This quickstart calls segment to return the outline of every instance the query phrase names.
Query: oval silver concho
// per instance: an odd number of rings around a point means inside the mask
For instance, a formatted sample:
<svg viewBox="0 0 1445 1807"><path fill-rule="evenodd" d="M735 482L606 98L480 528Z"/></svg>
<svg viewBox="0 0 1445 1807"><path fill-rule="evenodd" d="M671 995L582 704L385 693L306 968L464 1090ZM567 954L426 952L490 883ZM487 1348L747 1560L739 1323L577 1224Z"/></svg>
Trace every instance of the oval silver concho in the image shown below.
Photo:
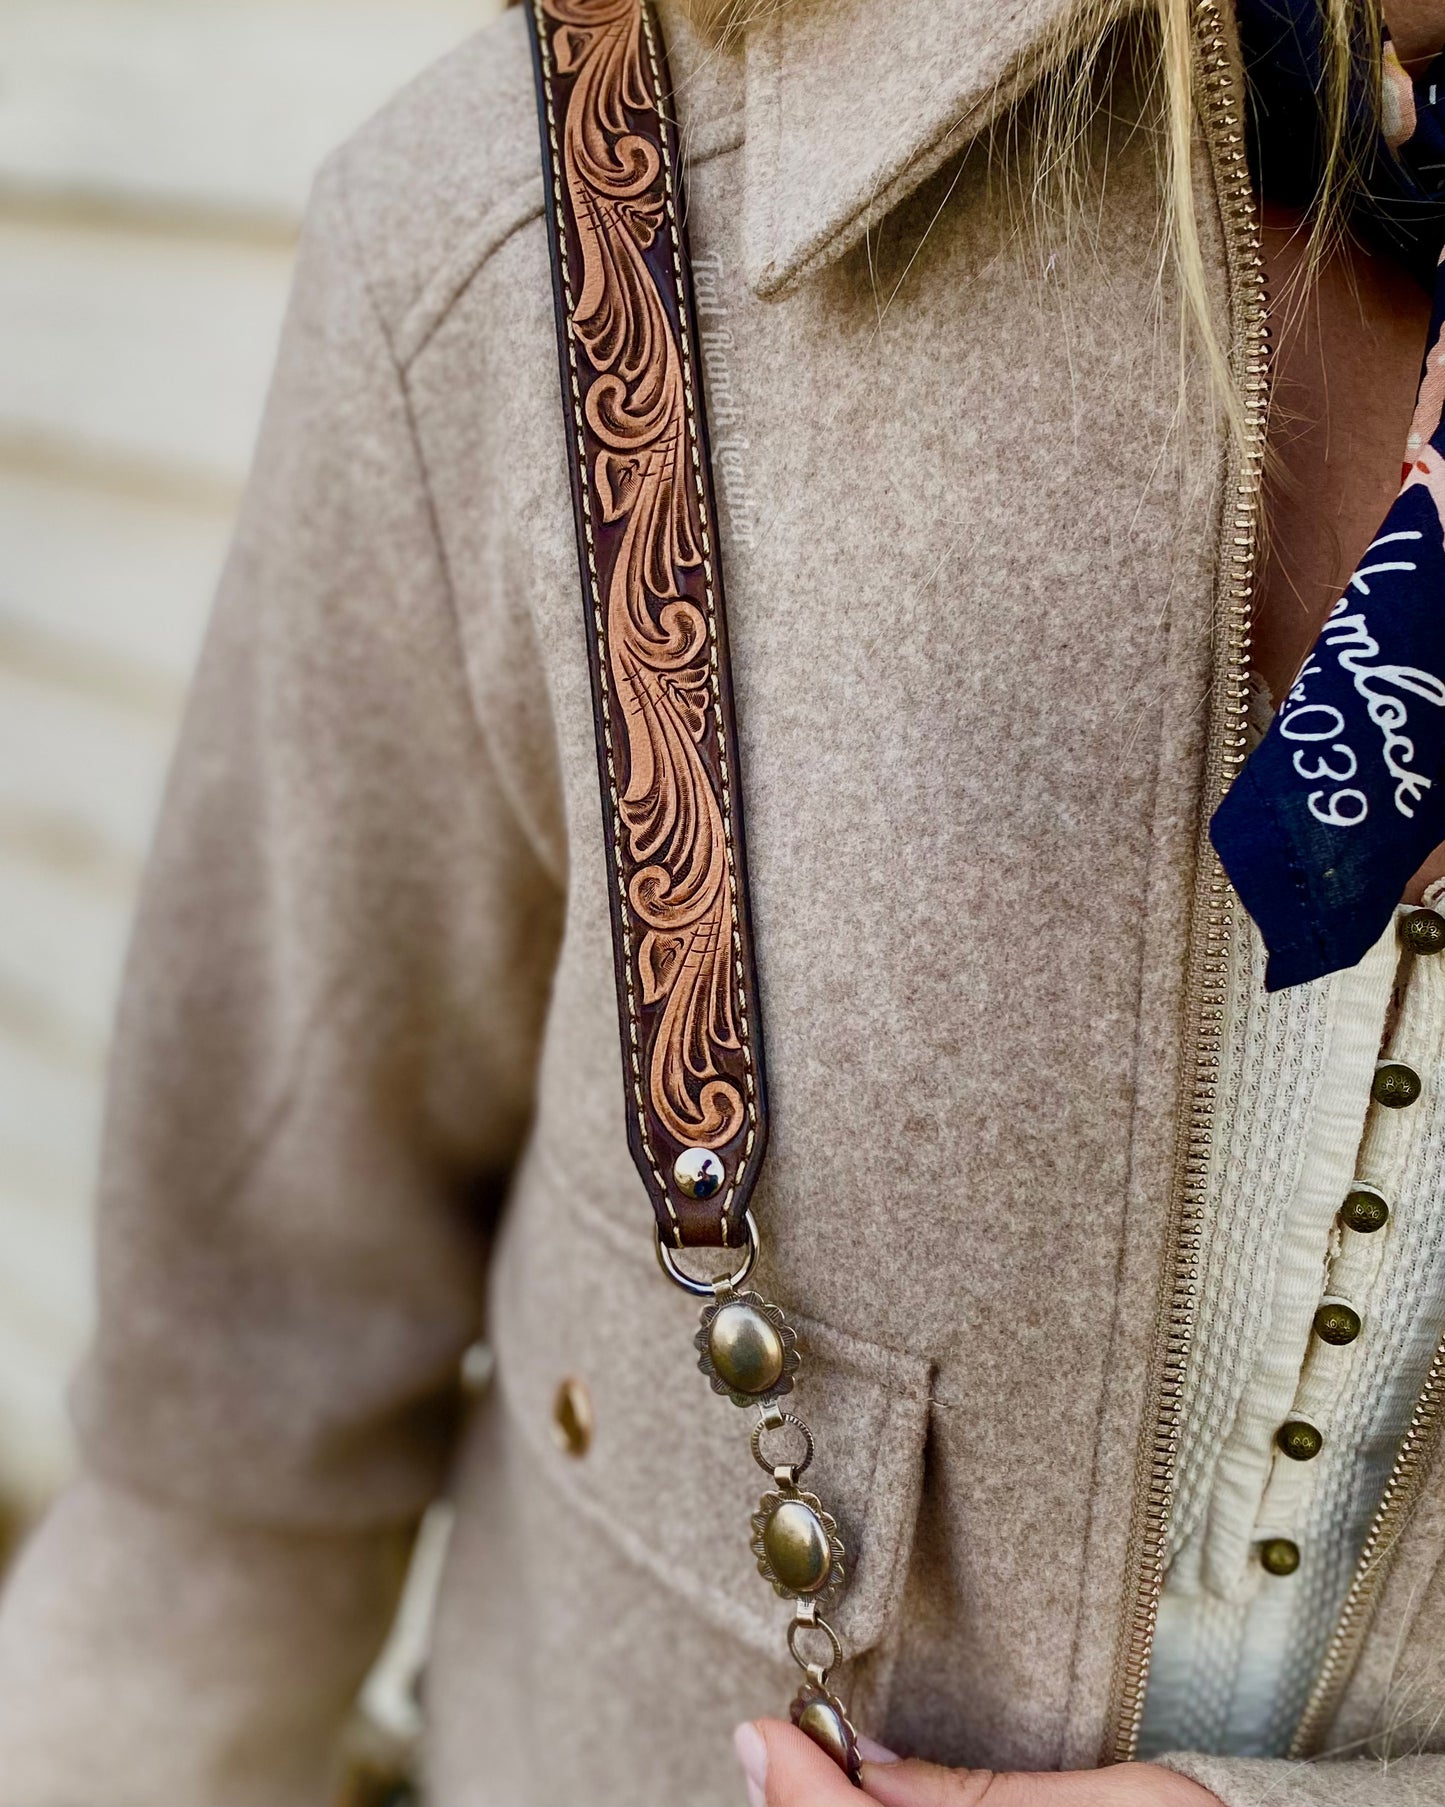
<svg viewBox="0 0 1445 1807"><path fill-rule="evenodd" d="M760 1572L781 1597L823 1602L838 1592L844 1581L844 1549L836 1521L814 1494L790 1487L765 1493L752 1520L752 1548Z"/></svg>
<svg viewBox="0 0 1445 1807"><path fill-rule="evenodd" d="M791 1391L801 1361L796 1334L786 1322L780 1309L763 1300L757 1293L724 1291L705 1305L693 1343L700 1353L698 1365L716 1392L727 1395L738 1406L762 1405Z"/></svg>
<svg viewBox="0 0 1445 1807"><path fill-rule="evenodd" d="M843 1769L855 1786L861 1787L861 1756L858 1749L856 1733L840 1700L826 1689L817 1687L810 1683L802 1688L791 1704L791 1721Z"/></svg>

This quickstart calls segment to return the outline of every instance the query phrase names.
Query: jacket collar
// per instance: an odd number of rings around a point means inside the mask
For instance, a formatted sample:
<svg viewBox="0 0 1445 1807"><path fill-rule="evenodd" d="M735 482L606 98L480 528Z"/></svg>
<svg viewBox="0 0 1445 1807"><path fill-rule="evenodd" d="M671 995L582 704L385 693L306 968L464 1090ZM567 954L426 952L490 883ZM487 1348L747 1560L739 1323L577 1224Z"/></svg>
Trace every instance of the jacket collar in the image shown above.
<svg viewBox="0 0 1445 1807"><path fill-rule="evenodd" d="M745 52L746 187L743 228L747 280L760 296L776 299L847 252L885 215L1028 90L1045 70L1072 49L1098 13L1074 0L780 0L748 29ZM1114 17L1129 9L1130 0L1114 0Z"/></svg>

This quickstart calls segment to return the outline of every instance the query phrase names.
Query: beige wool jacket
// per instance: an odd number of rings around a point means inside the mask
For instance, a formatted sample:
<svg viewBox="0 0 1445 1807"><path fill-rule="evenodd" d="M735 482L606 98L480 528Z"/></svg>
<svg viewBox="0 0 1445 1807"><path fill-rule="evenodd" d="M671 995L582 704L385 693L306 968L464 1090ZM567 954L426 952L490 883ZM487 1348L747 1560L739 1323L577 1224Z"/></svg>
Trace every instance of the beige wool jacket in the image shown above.
<svg viewBox="0 0 1445 1807"><path fill-rule="evenodd" d="M758 1490L739 1417L695 1372L695 1307L657 1273L648 1206L627 1152L591 711L566 466L534 100L523 18L513 11L410 88L329 163L318 182L261 443L163 814L122 1005L102 1181L100 1332L75 1398L86 1471L25 1552L0 1613L0 1801L7 1807L320 1807L336 1728L385 1627L410 1527L443 1488L457 1512L426 1685L428 1798L438 1807L679 1807L740 1799L727 1733L789 1699L784 1616L746 1548ZM1034 87L1068 41L1059 0L813 0L766 14L736 50L702 43L666 5L702 290L774 1129L756 1207L766 1243L757 1281L802 1327L817 1482L844 1526L854 1574L837 1616L858 1723L898 1750L993 1767L1085 1767L1126 1751L1147 1636L1156 1464L1190 1127L1209 1056L1203 938L1228 920L1198 849L1233 721L1222 675L1243 477L1203 405L1180 412L1173 300L1158 288L1158 161L1128 53L1105 63L1085 203L1073 220L1026 202ZM1431 1467L1318 1764L1180 1759L1230 1807L1445 1801L1445 1714L1414 1715L1408 1751L1391 1747L1392 1699L1444 1699L1445 1485ZM1244 271L1218 118L1197 149L1208 279L1239 319ZM554 1400L566 1380L585 1388L595 1429L580 1458L554 1437ZM496 1354L496 1384L463 1410L458 1360L480 1334Z"/></svg>

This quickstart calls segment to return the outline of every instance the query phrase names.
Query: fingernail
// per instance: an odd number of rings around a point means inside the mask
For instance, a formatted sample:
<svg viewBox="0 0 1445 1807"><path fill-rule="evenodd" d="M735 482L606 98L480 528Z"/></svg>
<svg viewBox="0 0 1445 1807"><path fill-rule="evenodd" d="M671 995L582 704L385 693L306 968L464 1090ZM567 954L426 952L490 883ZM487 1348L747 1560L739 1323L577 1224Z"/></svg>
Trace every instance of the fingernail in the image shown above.
<svg viewBox="0 0 1445 1807"><path fill-rule="evenodd" d="M767 1766L767 1746L755 1723L745 1721L736 1728L733 1737L735 1753L745 1775L749 1807L765 1807L765 1790Z"/></svg>
<svg viewBox="0 0 1445 1807"><path fill-rule="evenodd" d="M856 1740L858 1751L864 1761L879 1764L892 1764L901 1761L898 1755L872 1739L864 1735L859 1735Z"/></svg>

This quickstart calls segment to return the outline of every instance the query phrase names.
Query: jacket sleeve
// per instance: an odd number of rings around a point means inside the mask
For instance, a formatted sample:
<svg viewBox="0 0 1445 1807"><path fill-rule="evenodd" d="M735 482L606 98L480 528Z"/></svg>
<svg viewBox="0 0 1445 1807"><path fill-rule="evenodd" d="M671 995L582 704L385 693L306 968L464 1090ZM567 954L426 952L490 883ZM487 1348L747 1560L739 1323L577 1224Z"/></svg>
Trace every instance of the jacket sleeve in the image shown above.
<svg viewBox="0 0 1445 1807"><path fill-rule="evenodd" d="M1311 1762L1212 1756L1192 1752L1164 1756L1161 1764L1188 1776L1213 1792L1224 1807L1438 1807L1445 1798L1445 1756L1421 1755L1385 1761L1359 1757Z"/></svg>
<svg viewBox="0 0 1445 1807"><path fill-rule="evenodd" d="M382 1631L396 1582L395 1542L438 1488L452 1435L459 1357L477 1333L488 1230L524 1131L560 917L560 873L478 715L407 400L349 230L342 165L330 165L315 192L253 472L188 709L143 893L118 1021L100 1182L98 1332L74 1396L85 1478L36 1535L0 1611L0 1802L5 1807L231 1807L318 1802L328 1737Z"/></svg>

